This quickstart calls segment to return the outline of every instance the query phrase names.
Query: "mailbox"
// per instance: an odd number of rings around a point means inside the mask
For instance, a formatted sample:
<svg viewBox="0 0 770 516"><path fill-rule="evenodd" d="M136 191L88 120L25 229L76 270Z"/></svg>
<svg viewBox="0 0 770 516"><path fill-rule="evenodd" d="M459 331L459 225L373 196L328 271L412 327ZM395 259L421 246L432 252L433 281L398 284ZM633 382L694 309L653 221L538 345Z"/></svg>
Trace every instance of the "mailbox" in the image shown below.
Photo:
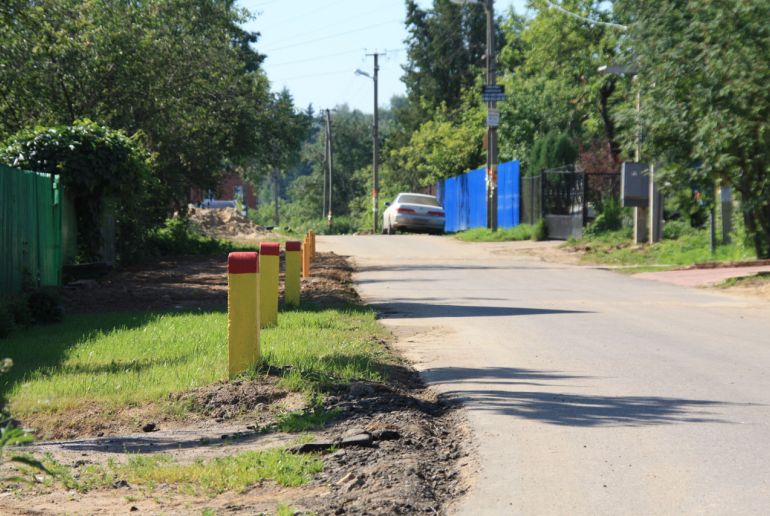
<svg viewBox="0 0 770 516"><path fill-rule="evenodd" d="M622 205L625 207L649 207L649 164L639 163L624 162L622 165L621 184L622 198Z"/></svg>

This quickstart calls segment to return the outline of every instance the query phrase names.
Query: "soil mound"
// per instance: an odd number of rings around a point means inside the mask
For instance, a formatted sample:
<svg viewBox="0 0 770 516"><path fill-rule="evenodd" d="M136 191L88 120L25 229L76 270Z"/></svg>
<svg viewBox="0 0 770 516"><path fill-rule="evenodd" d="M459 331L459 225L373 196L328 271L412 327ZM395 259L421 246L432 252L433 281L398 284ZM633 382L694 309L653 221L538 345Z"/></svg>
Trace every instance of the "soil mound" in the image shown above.
<svg viewBox="0 0 770 516"><path fill-rule="evenodd" d="M214 238L236 240L251 240L260 238L267 234L266 229L254 223L249 219L241 214L236 208L191 208L189 213L190 221L205 235Z"/></svg>

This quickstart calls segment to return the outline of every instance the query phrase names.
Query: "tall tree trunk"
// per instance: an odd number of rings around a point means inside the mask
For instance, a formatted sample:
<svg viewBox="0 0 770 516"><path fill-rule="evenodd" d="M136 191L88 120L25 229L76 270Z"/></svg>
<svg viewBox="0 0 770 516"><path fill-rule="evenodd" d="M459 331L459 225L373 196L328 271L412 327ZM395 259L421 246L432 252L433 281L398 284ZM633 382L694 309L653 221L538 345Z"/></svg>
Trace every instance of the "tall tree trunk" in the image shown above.
<svg viewBox="0 0 770 516"><path fill-rule="evenodd" d="M610 97L614 92L616 88L616 79L610 78L600 87L600 112L604 127L607 140L608 140L611 154L615 164L619 163L620 157L620 146L617 141L614 123L609 112L608 101Z"/></svg>

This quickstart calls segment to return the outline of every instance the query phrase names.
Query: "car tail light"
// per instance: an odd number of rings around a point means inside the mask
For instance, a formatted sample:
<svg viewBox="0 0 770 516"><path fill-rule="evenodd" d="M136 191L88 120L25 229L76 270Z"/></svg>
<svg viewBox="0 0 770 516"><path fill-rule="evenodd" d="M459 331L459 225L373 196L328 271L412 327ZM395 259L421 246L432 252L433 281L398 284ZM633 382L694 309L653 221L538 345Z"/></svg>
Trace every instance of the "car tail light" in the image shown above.
<svg viewBox="0 0 770 516"><path fill-rule="evenodd" d="M441 217L445 216L445 213L440 211L430 211L429 210L428 215L433 216L437 216Z"/></svg>
<svg viewBox="0 0 770 516"><path fill-rule="evenodd" d="M401 207L397 209L398 214L399 213L415 213L415 210L408 208Z"/></svg>

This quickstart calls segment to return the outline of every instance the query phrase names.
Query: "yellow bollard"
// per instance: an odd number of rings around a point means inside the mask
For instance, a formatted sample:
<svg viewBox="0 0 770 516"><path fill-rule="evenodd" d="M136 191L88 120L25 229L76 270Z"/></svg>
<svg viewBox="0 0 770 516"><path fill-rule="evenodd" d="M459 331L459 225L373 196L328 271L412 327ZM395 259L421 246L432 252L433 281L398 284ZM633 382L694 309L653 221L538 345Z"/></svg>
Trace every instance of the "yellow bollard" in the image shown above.
<svg viewBox="0 0 770 516"><path fill-rule="evenodd" d="M259 258L260 262L260 324L261 328L273 326L277 324L279 288L279 263L280 247L279 243L263 242L260 245L260 254Z"/></svg>
<svg viewBox="0 0 770 516"><path fill-rule="evenodd" d="M228 255L228 369L230 378L256 367L259 359L259 332L260 328L259 319L259 252L235 252Z"/></svg>
<svg viewBox="0 0 770 516"><path fill-rule="evenodd" d="M287 306L300 306L300 280L301 242L297 241L287 241L285 247L285 289L284 298Z"/></svg>
<svg viewBox="0 0 770 516"><path fill-rule="evenodd" d="M306 236L305 240L302 246L302 278L309 278L311 274L310 275L311 263L311 250L310 239Z"/></svg>

